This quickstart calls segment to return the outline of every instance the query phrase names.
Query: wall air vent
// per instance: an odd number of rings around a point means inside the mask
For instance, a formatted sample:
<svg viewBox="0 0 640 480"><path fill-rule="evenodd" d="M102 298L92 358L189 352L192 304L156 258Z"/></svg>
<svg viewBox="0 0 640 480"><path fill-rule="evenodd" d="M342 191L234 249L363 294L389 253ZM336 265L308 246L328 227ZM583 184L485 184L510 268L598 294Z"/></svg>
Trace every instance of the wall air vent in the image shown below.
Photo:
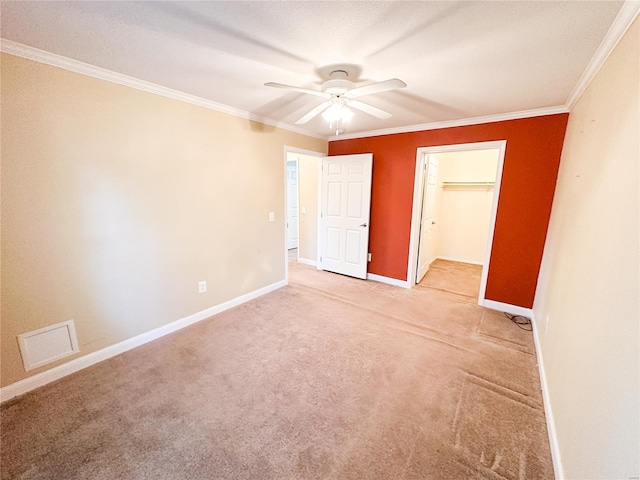
<svg viewBox="0 0 640 480"><path fill-rule="evenodd" d="M34 369L79 352L79 349L73 320L68 320L57 324L48 326L37 330L18 335L18 340L25 370L28 371Z"/></svg>

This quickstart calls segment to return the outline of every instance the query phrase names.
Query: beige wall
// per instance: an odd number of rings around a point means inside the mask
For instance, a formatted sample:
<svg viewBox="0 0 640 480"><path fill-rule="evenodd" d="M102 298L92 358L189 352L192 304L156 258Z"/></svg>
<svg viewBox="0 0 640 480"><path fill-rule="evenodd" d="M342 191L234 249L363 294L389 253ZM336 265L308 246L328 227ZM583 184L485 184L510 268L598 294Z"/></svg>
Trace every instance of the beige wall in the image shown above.
<svg viewBox="0 0 640 480"><path fill-rule="evenodd" d="M640 444L639 345L640 311L639 253L640 237L639 233L640 211L639 184L640 26L637 19L571 111L561 162L551 218L534 307L543 363L565 477L571 479L625 479L638 477Z"/></svg>
<svg viewBox="0 0 640 480"><path fill-rule="evenodd" d="M81 356L284 279L284 145L325 153L327 142L5 54L2 58L2 271L1 378L3 387L26 377L19 354L16 335L69 319L75 319ZM206 279L209 292L198 295L197 282ZM269 211L276 212L276 222L268 223ZM57 363L28 372L32 376Z"/></svg>
<svg viewBox="0 0 640 480"><path fill-rule="evenodd" d="M442 187L442 182L494 182L499 156L499 149L443 153L434 155L439 160L437 207L435 231L437 238L436 257L452 259L474 263L483 263L489 230L490 216L494 192L493 188L483 187Z"/></svg>
<svg viewBox="0 0 640 480"><path fill-rule="evenodd" d="M314 262L317 260L318 213L318 196L319 198L318 185L319 177L318 177L320 158L299 154L298 157L299 179L299 209L300 213L299 218L299 230L300 234L299 253L300 258Z"/></svg>

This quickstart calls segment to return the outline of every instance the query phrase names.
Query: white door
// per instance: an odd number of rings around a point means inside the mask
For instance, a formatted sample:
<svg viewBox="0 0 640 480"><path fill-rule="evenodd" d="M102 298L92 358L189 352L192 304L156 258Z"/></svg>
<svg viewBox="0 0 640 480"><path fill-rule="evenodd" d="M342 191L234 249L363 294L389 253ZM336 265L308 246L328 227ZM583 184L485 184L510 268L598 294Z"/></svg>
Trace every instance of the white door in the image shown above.
<svg viewBox="0 0 640 480"><path fill-rule="evenodd" d="M299 240L298 236L299 232L298 223L299 219L298 214L298 205L299 201L298 196L298 170L296 161L287 161L287 227L288 225L287 234L288 249L298 248Z"/></svg>
<svg viewBox="0 0 640 480"><path fill-rule="evenodd" d="M435 240L432 230L435 223L434 218L435 203L438 173L438 160L432 155L426 155L422 162L423 174L423 191L419 242L418 253L418 266L417 270L416 283L420 282L428 270L433 259L435 248Z"/></svg>
<svg viewBox="0 0 640 480"><path fill-rule="evenodd" d="M323 159L322 173L320 255L320 269L364 279L366 278L367 270L372 171L373 154L358 154L327 157Z"/></svg>

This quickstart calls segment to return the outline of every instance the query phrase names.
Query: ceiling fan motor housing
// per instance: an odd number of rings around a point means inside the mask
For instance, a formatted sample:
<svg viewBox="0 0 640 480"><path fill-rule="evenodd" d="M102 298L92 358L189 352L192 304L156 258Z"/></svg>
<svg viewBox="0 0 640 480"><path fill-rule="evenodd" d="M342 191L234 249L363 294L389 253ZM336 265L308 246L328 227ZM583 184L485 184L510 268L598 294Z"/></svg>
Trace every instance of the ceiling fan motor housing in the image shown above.
<svg viewBox="0 0 640 480"><path fill-rule="evenodd" d="M322 91L329 94L334 95L343 95L349 90L355 87L355 84L351 81L339 79L325 81L322 85Z"/></svg>
<svg viewBox="0 0 640 480"><path fill-rule="evenodd" d="M323 83L321 88L323 92L333 95L343 95L349 90L353 89L356 85L354 83L346 79L348 75L346 71L342 70L335 70L330 74L331 79L324 82Z"/></svg>

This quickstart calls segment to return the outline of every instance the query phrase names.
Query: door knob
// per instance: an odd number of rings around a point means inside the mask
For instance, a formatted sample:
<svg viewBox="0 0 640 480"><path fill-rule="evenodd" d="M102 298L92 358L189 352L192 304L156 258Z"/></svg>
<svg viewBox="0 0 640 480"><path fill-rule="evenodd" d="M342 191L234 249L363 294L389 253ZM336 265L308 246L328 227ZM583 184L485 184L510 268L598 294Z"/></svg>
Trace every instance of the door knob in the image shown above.
<svg viewBox="0 0 640 480"><path fill-rule="evenodd" d="M364 223L359 226L363 227L367 227L367 223Z"/></svg>

